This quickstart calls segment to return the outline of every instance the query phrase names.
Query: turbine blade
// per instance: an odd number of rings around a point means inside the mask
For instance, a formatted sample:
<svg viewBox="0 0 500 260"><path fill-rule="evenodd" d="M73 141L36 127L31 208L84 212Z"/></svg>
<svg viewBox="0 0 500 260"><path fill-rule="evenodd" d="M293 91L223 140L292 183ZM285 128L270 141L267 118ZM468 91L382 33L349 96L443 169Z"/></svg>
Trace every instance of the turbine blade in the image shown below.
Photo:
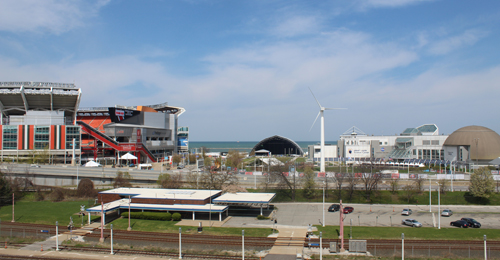
<svg viewBox="0 0 500 260"><path fill-rule="evenodd" d="M343 110L348 108L323 108L326 110Z"/></svg>
<svg viewBox="0 0 500 260"><path fill-rule="evenodd" d="M319 112L311 127L309 131L309 133L312 129L315 123L320 115L321 112Z"/></svg>
<svg viewBox="0 0 500 260"><path fill-rule="evenodd" d="M320 108L321 110L322 108L322 107L318 100L316 98L311 89L309 87L310 91L318 104L318 105Z"/></svg>

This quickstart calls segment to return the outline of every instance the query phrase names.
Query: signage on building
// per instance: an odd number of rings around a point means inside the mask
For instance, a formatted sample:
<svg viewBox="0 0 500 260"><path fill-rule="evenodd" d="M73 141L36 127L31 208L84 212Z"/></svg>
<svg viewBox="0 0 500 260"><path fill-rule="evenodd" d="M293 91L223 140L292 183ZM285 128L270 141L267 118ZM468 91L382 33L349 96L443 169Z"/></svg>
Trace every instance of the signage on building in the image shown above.
<svg viewBox="0 0 500 260"><path fill-rule="evenodd" d="M112 122L117 123L126 119L136 116L140 114L140 111L135 110L123 109L111 107L108 108L109 112L109 115Z"/></svg>

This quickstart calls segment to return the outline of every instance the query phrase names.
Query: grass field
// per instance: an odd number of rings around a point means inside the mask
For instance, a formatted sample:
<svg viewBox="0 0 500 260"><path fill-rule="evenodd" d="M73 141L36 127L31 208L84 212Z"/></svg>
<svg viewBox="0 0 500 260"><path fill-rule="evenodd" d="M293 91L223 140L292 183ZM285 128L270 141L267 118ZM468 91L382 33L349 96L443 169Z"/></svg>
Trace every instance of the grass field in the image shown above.
<svg viewBox="0 0 500 260"><path fill-rule="evenodd" d="M486 235L488 240L500 240L500 233L498 229L480 229L468 228L464 229L454 228L441 228L443 229L421 227L423 228L401 227L366 227L352 226L352 235L353 239L401 239L401 234L404 233L406 239L437 240L483 240L483 236ZM319 235L320 230L323 234L323 238L339 238L339 226L329 226L323 227L317 225L318 231L314 233ZM349 238L350 234L350 228L347 224L344 228L344 238Z"/></svg>

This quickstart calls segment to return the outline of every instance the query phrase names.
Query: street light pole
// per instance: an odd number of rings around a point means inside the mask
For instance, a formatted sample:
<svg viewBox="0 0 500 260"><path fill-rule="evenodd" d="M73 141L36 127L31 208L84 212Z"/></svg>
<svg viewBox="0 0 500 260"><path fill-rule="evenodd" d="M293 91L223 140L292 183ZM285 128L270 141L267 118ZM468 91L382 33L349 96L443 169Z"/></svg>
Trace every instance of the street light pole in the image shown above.
<svg viewBox="0 0 500 260"><path fill-rule="evenodd" d="M431 199L431 180L429 175L428 174L429 182L429 212L432 212L431 208L432 204Z"/></svg>
<svg viewBox="0 0 500 260"><path fill-rule="evenodd" d="M131 215L130 217L131 213L131 197L129 194L128 209L128 226L127 231L131 231L131 227L130 223Z"/></svg>
<svg viewBox="0 0 500 260"><path fill-rule="evenodd" d="M322 209L323 213L323 223L322 221L323 225L321 226L325 227L325 182L323 182L323 211Z"/></svg>
<svg viewBox="0 0 500 260"><path fill-rule="evenodd" d="M441 186L438 182L438 228L439 230L441 226L440 223L440 218L441 214L440 207L440 186Z"/></svg>

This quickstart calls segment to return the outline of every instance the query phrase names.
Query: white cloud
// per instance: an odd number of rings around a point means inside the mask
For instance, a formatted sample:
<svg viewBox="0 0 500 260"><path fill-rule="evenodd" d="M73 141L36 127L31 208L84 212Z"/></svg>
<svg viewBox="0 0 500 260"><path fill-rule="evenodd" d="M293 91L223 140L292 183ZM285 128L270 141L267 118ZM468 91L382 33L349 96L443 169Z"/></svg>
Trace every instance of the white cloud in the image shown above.
<svg viewBox="0 0 500 260"><path fill-rule="evenodd" d="M400 7L405 6L422 3L427 2L434 1L436 0L360 0L359 3L358 3L360 7L364 9L369 8L375 8L394 7Z"/></svg>
<svg viewBox="0 0 500 260"><path fill-rule="evenodd" d="M459 35L440 40L430 44L429 48L429 52L432 54L439 55L446 54L453 51L466 46L470 46L475 44L480 39L485 37L488 33L482 30L472 29L466 31Z"/></svg>
<svg viewBox="0 0 500 260"><path fill-rule="evenodd" d="M279 21L276 26L270 29L270 33L275 36L284 37L289 37L307 35L316 34L319 30L320 25L319 24L318 17L309 16L296 16L292 17L285 18L283 21Z"/></svg>
<svg viewBox="0 0 500 260"><path fill-rule="evenodd" d="M76 0L72 1L60 0L4 0L0 2L0 30L14 32L47 32L55 34L59 34L70 30L76 27L82 26L87 18L96 15L100 8L107 4L111 0L98 0L90 1Z"/></svg>

